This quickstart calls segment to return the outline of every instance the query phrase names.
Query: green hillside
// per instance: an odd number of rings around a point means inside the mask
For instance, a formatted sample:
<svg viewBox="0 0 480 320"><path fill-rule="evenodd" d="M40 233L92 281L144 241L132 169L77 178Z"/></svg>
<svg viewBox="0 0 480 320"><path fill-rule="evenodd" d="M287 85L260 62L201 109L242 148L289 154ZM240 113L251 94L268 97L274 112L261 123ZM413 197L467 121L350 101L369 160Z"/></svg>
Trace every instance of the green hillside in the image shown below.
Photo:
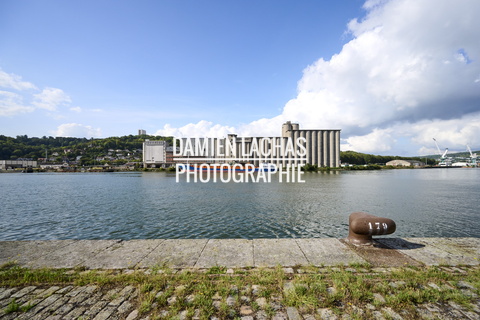
<svg viewBox="0 0 480 320"><path fill-rule="evenodd" d="M69 162L76 161L82 165L89 165L97 163L110 163L121 164L130 161L141 161L142 155L142 144L146 139L155 140L166 140L172 143L173 137L167 137L144 135L115 137L111 137L102 139L72 138L66 137L29 137L25 135L14 138L0 135L0 160L32 159L30 160L44 161L47 157L49 162Z"/></svg>
<svg viewBox="0 0 480 320"><path fill-rule="evenodd" d="M346 163L355 165L378 164L385 164L392 160L415 160L419 161L424 162L428 161L428 164L431 165L435 164L435 160L433 158L425 159L428 157L411 157L389 156L373 155L369 154L361 153L353 151L342 151L340 154L340 158L342 163Z"/></svg>

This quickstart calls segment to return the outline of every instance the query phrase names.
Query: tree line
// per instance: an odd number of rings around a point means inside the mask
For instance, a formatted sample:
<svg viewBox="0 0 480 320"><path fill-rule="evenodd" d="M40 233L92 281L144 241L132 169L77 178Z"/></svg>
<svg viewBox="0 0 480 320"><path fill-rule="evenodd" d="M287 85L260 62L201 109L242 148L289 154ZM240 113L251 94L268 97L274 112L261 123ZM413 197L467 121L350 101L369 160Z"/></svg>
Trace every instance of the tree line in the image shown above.
<svg viewBox="0 0 480 320"><path fill-rule="evenodd" d="M108 155L109 150L127 150L134 154L136 150L142 149L142 144L146 139L155 140L163 140L168 141L171 146L173 143L173 137L169 137L146 135L131 135L119 137L113 137L98 139L94 139L66 137L29 137L26 135L20 135L15 138L2 135L0 135L0 160L5 160L28 159L36 160L48 157L51 158L53 154L58 154L56 161L73 160L80 156L85 164L92 162L96 158ZM424 162L428 160L428 164L434 164L435 160L430 158L387 156L374 155L350 151L341 151L340 156L341 162L356 165L379 164L384 164L389 161L398 159L409 160L416 160Z"/></svg>
<svg viewBox="0 0 480 320"><path fill-rule="evenodd" d="M411 157L389 156L373 155L369 154L361 153L353 151L340 151L340 158L342 163L346 163L354 165L358 165L379 164L383 165L390 161L395 160L414 160L418 161L425 162L429 165L433 165L436 163L435 159L427 157Z"/></svg>

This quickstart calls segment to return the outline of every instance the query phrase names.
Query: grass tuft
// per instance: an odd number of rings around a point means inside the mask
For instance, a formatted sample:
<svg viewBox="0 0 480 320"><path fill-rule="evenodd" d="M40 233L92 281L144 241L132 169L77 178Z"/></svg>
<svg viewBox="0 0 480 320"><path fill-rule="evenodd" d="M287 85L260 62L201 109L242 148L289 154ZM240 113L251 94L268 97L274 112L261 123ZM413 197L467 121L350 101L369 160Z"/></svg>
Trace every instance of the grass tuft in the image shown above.
<svg viewBox="0 0 480 320"><path fill-rule="evenodd" d="M32 308L35 306L29 302L25 305L21 305L18 303L17 303L15 298L10 301L10 302L6 307L4 310L4 314L8 314L16 312L27 312Z"/></svg>
<svg viewBox="0 0 480 320"><path fill-rule="evenodd" d="M225 274L227 269L226 267L220 266L214 266L207 270L206 274Z"/></svg>

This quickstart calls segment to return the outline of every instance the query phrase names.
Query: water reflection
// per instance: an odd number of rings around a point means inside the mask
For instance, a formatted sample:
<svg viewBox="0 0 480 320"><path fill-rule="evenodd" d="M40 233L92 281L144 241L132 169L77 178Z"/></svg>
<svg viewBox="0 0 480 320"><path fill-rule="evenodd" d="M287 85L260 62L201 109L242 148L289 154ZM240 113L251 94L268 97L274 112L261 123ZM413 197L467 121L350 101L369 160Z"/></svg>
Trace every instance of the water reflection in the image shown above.
<svg viewBox="0 0 480 320"><path fill-rule="evenodd" d="M0 218L0 240L55 239L124 239L147 238L276 238L345 237L348 232L348 217L351 212L362 211L396 220L397 230L393 237L480 236L479 207L479 169L431 169L427 170L401 170L304 173L305 183L280 183L274 178L271 183L213 183L188 183L182 179L176 184L174 174L162 173L120 173L4 174L0 175L0 189L10 191L3 194Z"/></svg>

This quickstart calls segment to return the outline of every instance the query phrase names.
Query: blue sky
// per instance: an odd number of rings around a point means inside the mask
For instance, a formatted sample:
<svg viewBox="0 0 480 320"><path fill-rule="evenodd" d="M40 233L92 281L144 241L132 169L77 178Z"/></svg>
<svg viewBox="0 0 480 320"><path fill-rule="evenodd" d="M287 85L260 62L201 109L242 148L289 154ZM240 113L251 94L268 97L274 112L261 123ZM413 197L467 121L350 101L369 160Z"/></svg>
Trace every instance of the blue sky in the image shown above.
<svg viewBox="0 0 480 320"><path fill-rule="evenodd" d="M114 1L2 0L0 7L0 135L105 137L135 134L139 128L150 134L221 136L231 131L242 135L279 135L282 122L289 120L299 122L302 128L342 129L342 148L371 153L408 155L435 152L434 136L442 147L463 150L468 142L473 148L480 147L480 110L479 25L475 13L480 13L478 1L466 1L452 6L450 1L375 0L363 1Z"/></svg>

